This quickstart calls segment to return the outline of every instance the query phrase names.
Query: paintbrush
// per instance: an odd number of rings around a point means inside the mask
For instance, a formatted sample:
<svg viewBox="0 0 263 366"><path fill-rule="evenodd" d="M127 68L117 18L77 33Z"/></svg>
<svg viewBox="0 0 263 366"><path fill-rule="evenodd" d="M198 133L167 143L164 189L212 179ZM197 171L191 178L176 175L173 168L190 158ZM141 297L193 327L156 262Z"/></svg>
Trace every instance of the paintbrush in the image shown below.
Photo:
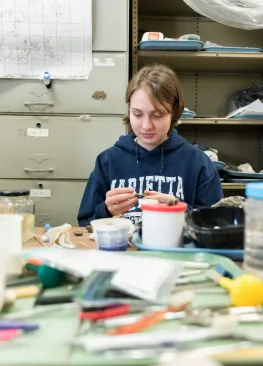
<svg viewBox="0 0 263 366"><path fill-rule="evenodd" d="M140 199L144 198L145 196L146 198L146 195L141 193L142 194L138 193L136 193L135 192L134 197L136 197Z"/></svg>

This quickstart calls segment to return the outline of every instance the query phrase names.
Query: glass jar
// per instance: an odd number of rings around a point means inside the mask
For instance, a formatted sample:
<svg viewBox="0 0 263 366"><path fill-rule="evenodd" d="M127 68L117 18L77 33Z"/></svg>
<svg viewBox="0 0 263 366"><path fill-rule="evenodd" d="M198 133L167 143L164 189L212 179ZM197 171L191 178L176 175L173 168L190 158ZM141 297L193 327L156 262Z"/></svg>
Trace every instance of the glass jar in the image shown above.
<svg viewBox="0 0 263 366"><path fill-rule="evenodd" d="M22 228L22 240L26 241L30 239L34 236L35 226L35 205L34 201L30 199L30 190L0 190L0 214L12 213L19 214L23 215Z"/></svg>
<svg viewBox="0 0 263 366"><path fill-rule="evenodd" d="M244 239L245 245L244 268L246 272L253 274L259 277L263 280L263 183L249 183L246 188L246 193L247 199L244 207L245 211L245 234Z"/></svg>

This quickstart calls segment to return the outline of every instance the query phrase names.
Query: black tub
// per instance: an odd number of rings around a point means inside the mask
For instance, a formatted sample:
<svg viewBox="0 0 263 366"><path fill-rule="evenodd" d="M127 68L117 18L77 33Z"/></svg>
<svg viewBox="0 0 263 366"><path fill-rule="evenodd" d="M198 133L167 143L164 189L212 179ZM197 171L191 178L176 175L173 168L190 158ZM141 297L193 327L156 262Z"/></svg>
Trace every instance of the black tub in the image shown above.
<svg viewBox="0 0 263 366"><path fill-rule="evenodd" d="M213 208L204 208L188 212L186 218L188 235L195 241L198 247L201 247L217 249L243 249L244 243L244 212L243 208L237 207L217 207Z"/></svg>

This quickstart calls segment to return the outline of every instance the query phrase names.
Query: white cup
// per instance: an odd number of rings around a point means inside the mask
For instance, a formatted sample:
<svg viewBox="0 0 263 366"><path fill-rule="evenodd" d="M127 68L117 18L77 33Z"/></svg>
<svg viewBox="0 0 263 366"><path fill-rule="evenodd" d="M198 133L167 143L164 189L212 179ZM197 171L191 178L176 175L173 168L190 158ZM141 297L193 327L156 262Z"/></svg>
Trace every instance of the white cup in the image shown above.
<svg viewBox="0 0 263 366"><path fill-rule="evenodd" d="M132 235L135 229L135 228L131 221L127 219L123 218L105 218L103 219L99 219L91 221L92 229L93 227L94 238L98 248L101 248L101 241L107 240L109 244L109 250L113 250L113 246L111 249L111 239L114 243L115 240L117 246L117 242L120 241L127 242L128 246L128 237ZM98 234L99 231L99 236ZM99 239L100 236L100 241Z"/></svg>
<svg viewBox="0 0 263 366"><path fill-rule="evenodd" d="M5 251L9 252L7 270L7 274L21 274L21 261L20 256L22 249L22 222L23 218L22 215L16 214L0 214L0 225L2 225L3 230L0 234L0 244L1 256Z"/></svg>

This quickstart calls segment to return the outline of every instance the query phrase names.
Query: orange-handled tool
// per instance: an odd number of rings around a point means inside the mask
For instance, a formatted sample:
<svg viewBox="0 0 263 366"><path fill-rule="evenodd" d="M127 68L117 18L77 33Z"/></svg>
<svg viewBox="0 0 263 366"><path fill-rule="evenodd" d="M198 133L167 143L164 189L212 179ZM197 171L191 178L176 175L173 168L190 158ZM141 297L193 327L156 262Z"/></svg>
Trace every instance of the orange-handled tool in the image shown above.
<svg viewBox="0 0 263 366"><path fill-rule="evenodd" d="M103 310L94 311L88 312L81 312L79 316L80 320L98 321L99 320L107 319L123 315L125 315L129 314L130 310L130 306L128 305L122 305L120 306L119 306Z"/></svg>
<svg viewBox="0 0 263 366"><path fill-rule="evenodd" d="M182 311L185 309L186 305L185 303L185 305L174 307L173 306L169 307L164 310L158 311L150 314L137 321L132 324L127 325L118 327L110 330L109 329L108 334L115 335L121 335L135 333L142 331L164 320L165 320L165 315L169 312L177 312Z"/></svg>
<svg viewBox="0 0 263 366"><path fill-rule="evenodd" d="M27 260L27 264L28 263L32 264L36 266L41 266L43 263L41 260L33 258L28 258Z"/></svg>

